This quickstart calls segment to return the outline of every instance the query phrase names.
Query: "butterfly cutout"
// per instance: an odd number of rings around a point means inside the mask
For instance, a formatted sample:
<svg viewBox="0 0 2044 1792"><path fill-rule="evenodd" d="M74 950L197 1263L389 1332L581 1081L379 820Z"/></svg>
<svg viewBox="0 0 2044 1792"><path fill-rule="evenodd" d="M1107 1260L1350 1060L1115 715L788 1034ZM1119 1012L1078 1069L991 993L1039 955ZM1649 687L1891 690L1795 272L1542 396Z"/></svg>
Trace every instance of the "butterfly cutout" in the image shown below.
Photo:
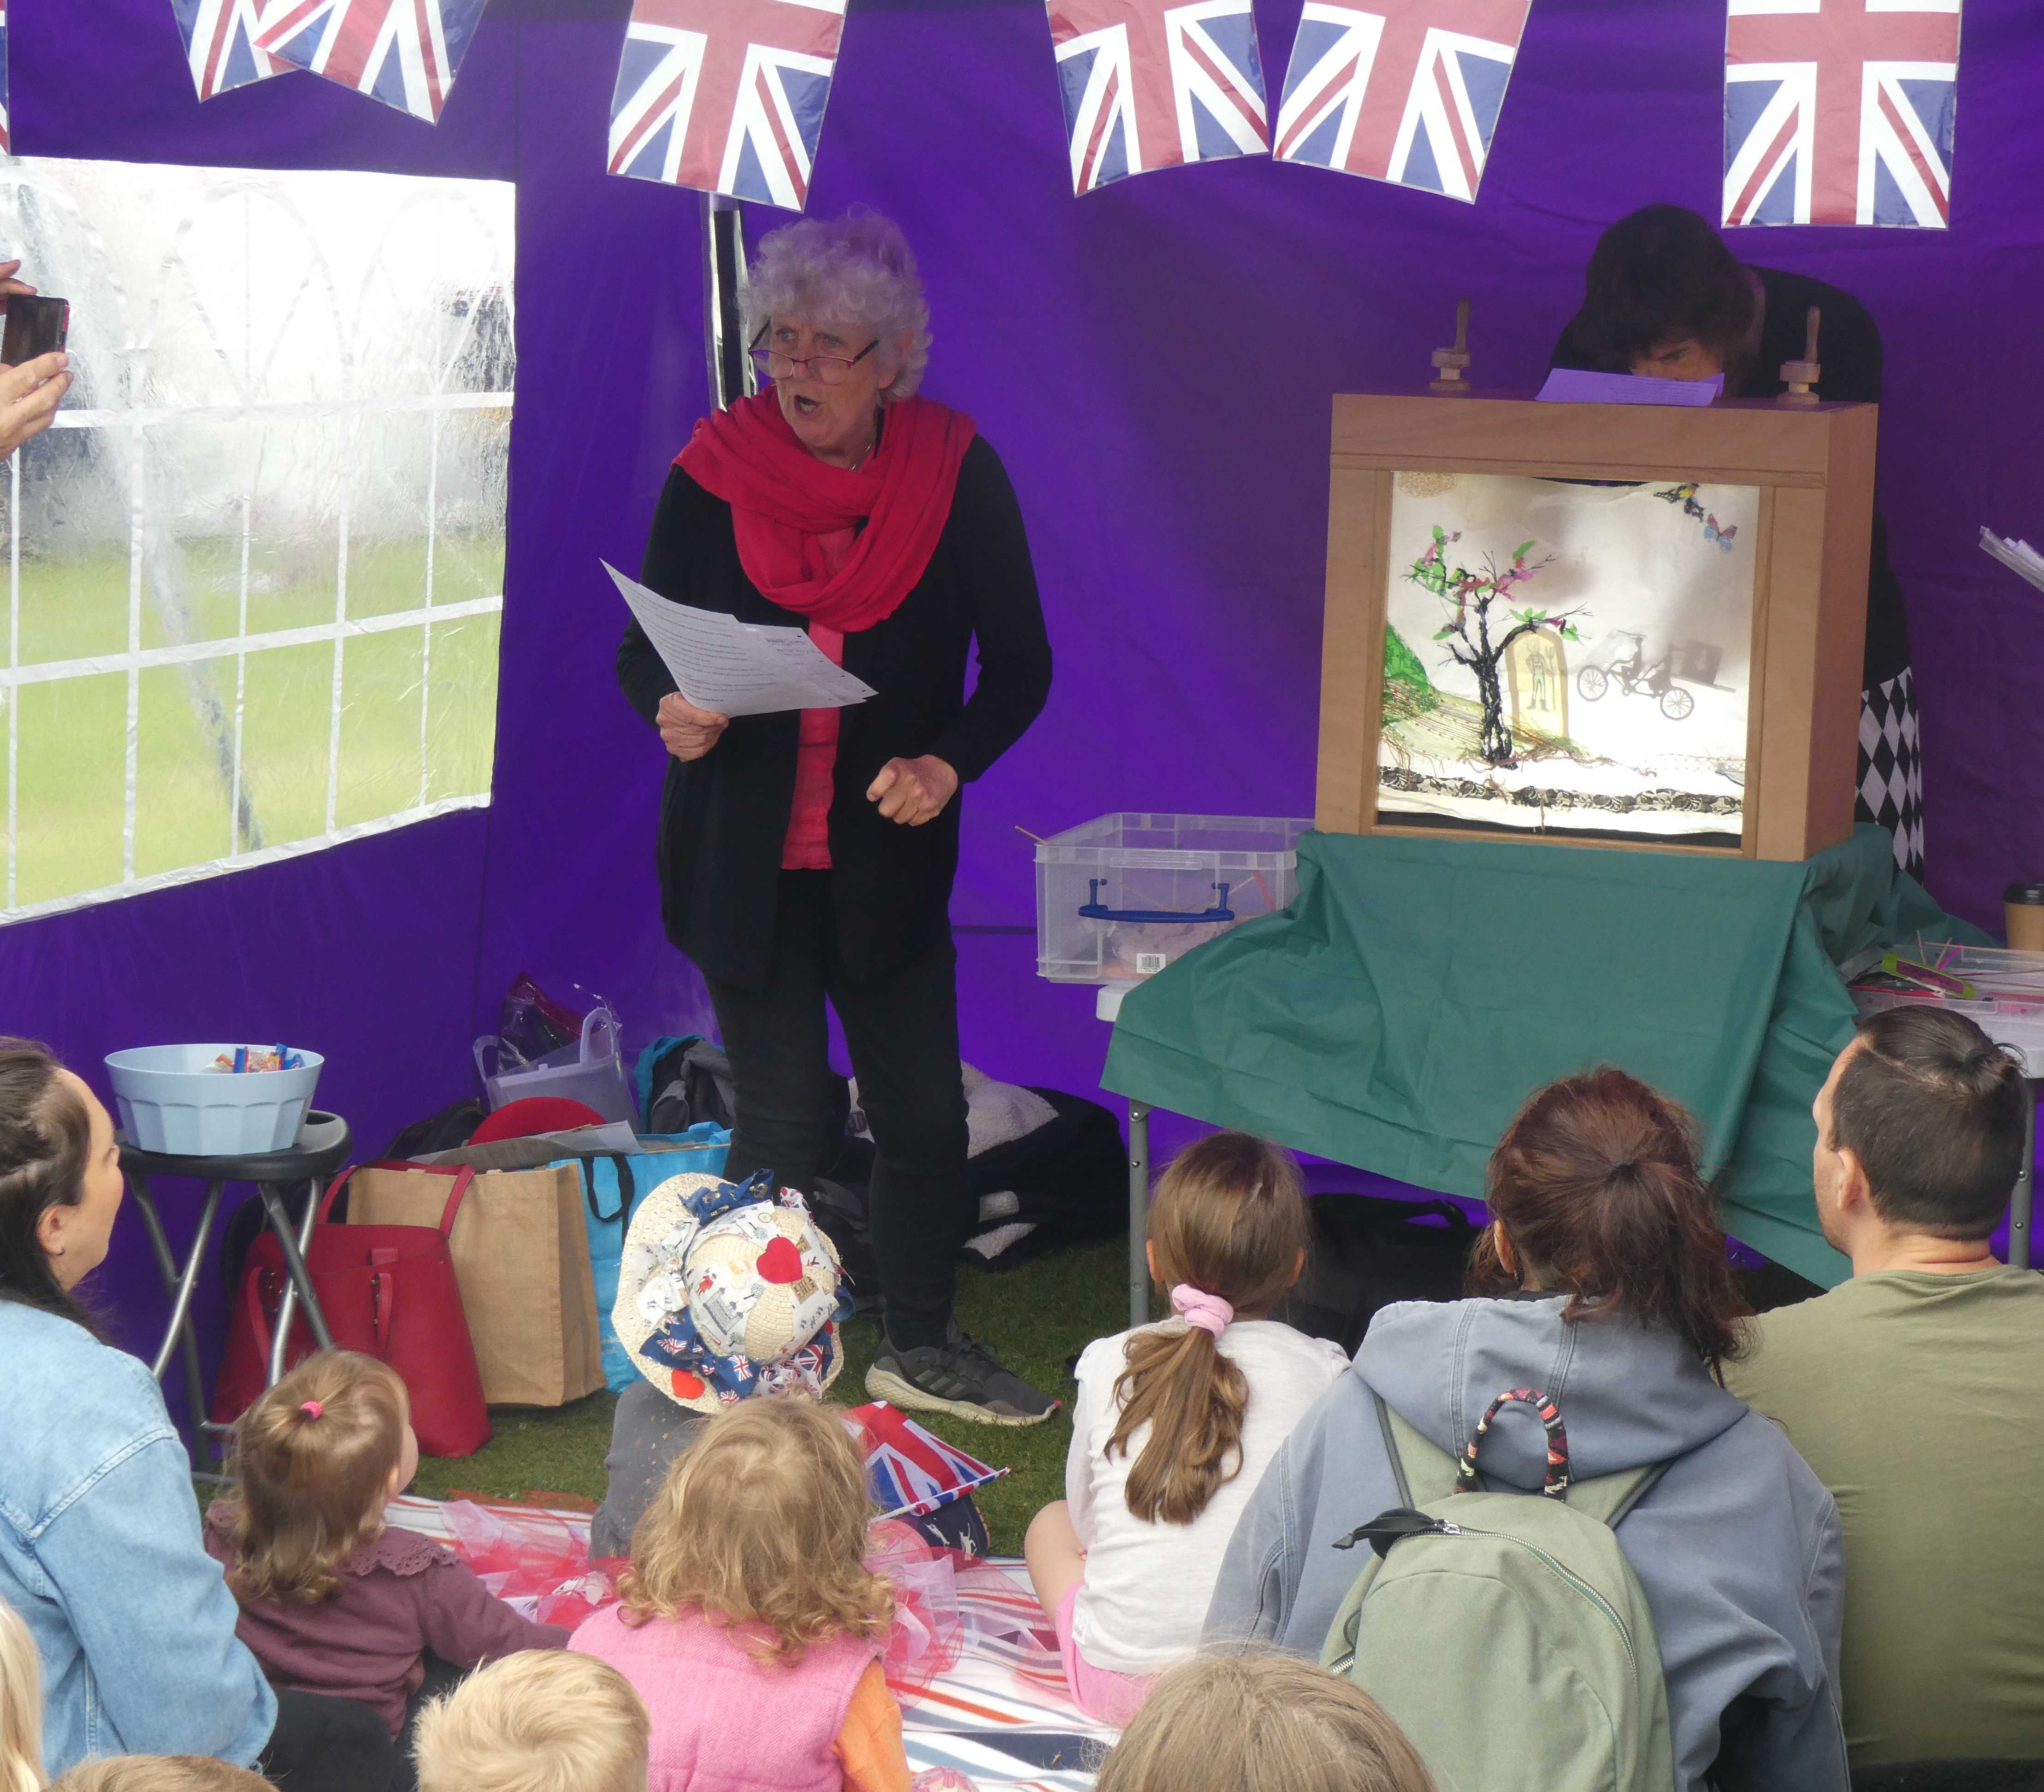
<svg viewBox="0 0 2044 1792"><path fill-rule="evenodd" d="M1720 528L1714 514L1707 516L1704 531L1706 540L1716 543L1723 552L1732 552L1738 529L1736 525Z"/></svg>
<svg viewBox="0 0 2044 1792"><path fill-rule="evenodd" d="M1679 504L1685 515L1702 520L1707 513L1697 500L1699 485L1690 482L1656 493L1657 497L1673 504Z"/></svg>

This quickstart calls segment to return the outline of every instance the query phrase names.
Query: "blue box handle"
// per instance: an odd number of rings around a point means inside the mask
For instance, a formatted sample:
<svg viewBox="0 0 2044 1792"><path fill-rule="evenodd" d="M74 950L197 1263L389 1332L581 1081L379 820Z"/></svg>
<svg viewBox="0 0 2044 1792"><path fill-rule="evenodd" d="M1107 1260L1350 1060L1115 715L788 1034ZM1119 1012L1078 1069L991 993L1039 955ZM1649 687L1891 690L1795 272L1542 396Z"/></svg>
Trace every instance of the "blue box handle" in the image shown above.
<svg viewBox="0 0 2044 1792"><path fill-rule="evenodd" d="M1082 917L1120 923L1158 924L1193 923L1216 923L1234 921L1237 916L1226 905L1230 885L1221 882L1211 886L1218 892L1219 903L1201 912L1155 910L1115 909L1101 904L1098 892L1102 879L1089 879L1090 900L1077 911Z"/></svg>

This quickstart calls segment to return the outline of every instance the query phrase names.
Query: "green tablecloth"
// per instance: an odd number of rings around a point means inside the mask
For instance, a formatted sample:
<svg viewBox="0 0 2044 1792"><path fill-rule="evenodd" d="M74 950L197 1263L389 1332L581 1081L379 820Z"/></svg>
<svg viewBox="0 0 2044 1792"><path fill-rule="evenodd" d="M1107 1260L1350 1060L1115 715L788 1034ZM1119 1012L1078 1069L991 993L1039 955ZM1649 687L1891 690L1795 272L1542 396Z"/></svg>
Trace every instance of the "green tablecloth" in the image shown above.
<svg viewBox="0 0 2044 1792"><path fill-rule="evenodd" d="M1308 835L1299 842L1299 895L1289 911L1247 922L1129 992L1116 1025L1102 1080L1107 1088L1153 1106L1266 1134L1295 1148L1450 1194L1481 1197L1486 1157L1512 1112L1542 1083L1600 1061L1618 1065L1675 1096L1703 1122L1710 1165L1721 1171L1729 1232L1827 1287L1846 1277L1848 1264L1821 1239L1811 1198L1812 1100L1854 1026L1854 1008L1833 965L1866 946L1915 936L1986 941L1894 869L1888 835L1863 826L1849 842L1800 865L1470 838Z"/></svg>

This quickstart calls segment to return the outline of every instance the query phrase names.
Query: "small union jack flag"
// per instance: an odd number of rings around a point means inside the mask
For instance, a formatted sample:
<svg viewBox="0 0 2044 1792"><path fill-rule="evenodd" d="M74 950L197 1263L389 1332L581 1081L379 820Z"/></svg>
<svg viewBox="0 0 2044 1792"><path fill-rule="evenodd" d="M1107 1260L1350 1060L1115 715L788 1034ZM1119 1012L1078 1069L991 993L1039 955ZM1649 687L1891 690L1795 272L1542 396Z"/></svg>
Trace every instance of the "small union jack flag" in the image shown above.
<svg viewBox="0 0 2044 1792"><path fill-rule="evenodd" d="M1307 0L1292 53L1277 120L1275 153L1281 159L1323 167L1474 201L1493 142L1531 0L1373 0L1368 9Z"/></svg>
<svg viewBox="0 0 2044 1792"><path fill-rule="evenodd" d="M1173 6L1153 0L1048 0L1048 12L1063 98L1074 193L1082 194L1128 175L1205 160L1268 153L1269 140L1265 83L1250 0L1201 0Z"/></svg>
<svg viewBox="0 0 2044 1792"><path fill-rule="evenodd" d="M843 1416L861 1434L870 1487L883 1516L925 1515L1009 1472L993 1468L943 1442L884 1401L848 1410Z"/></svg>
<svg viewBox="0 0 2044 1792"><path fill-rule="evenodd" d="M286 71L286 66L257 46L263 10L262 0L171 0L198 95L202 101Z"/></svg>
<svg viewBox="0 0 2044 1792"><path fill-rule="evenodd" d="M486 0L261 0L261 21L256 46L282 63L304 68L430 122L436 123Z"/></svg>
<svg viewBox="0 0 2044 1792"><path fill-rule="evenodd" d="M801 211L805 204L843 24L844 0L635 0L612 104L609 171L668 182Z"/></svg>
<svg viewBox="0 0 2044 1792"><path fill-rule="evenodd" d="M1948 224L1961 0L1729 0L1726 62L1723 221L1727 225L1813 223L1945 228Z"/></svg>

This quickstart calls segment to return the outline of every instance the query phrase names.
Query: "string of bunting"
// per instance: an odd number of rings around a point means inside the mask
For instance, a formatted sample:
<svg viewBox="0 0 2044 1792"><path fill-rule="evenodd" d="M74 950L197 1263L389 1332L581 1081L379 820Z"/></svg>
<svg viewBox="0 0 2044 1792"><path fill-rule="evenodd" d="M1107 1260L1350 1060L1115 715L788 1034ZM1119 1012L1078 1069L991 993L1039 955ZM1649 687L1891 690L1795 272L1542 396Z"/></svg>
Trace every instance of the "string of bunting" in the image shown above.
<svg viewBox="0 0 2044 1792"><path fill-rule="evenodd" d="M1075 194L1161 169L1257 154L1475 201L1533 0L1305 0L1273 121L1251 0L1046 0ZM1728 226L1807 224L1940 228L1949 226L1962 0L1727 0L1723 222ZM609 171L800 211L805 205L843 35L846 0L634 0L611 106ZM487 0L169 0L202 101L298 69L318 75L430 123L438 121ZM0 153L10 153L6 0L0 0Z"/></svg>

